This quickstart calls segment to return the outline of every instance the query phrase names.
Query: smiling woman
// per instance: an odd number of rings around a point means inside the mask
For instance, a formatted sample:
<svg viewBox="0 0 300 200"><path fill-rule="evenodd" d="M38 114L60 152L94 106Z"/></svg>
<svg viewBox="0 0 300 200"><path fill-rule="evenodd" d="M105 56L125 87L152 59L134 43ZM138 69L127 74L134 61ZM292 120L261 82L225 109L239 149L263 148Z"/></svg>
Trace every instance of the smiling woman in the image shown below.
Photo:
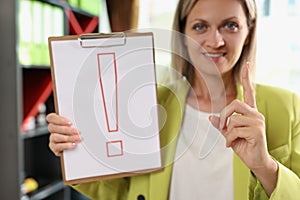
<svg viewBox="0 0 300 200"><path fill-rule="evenodd" d="M156 172L124 178L106 180L74 185L77 190L94 199L112 199L116 200L147 199L153 200L210 199L235 199L268 200L283 199L296 200L300 195L300 99L295 93L278 88L254 83L252 77L255 69L257 12L255 0L179 0L174 17L172 36L172 51L171 66L179 78L157 86L157 92L161 123L160 138L163 169ZM76 148L81 141L80 133L66 117L51 113L46 117L49 123L50 139L49 146L55 155L60 155L63 151ZM155 40L161 39L158 34Z"/></svg>

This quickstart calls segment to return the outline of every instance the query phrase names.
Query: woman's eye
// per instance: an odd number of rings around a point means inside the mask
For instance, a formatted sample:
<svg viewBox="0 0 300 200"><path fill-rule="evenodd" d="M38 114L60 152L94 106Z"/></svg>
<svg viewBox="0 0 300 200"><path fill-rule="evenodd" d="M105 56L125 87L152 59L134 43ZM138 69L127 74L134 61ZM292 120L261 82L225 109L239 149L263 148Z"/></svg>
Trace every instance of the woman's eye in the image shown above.
<svg viewBox="0 0 300 200"><path fill-rule="evenodd" d="M203 24L197 24L193 26L193 29L197 31L204 31L206 28L207 27Z"/></svg>
<svg viewBox="0 0 300 200"><path fill-rule="evenodd" d="M237 31L239 27L237 23L231 22L225 24L225 28L232 31Z"/></svg>

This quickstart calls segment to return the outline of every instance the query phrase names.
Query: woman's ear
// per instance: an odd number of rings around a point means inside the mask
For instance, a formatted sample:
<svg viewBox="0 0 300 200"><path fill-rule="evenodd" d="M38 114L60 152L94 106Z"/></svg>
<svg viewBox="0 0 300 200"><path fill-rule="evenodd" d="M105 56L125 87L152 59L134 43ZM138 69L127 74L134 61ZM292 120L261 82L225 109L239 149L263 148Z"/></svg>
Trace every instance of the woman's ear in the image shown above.
<svg viewBox="0 0 300 200"><path fill-rule="evenodd" d="M245 46L249 44L250 40L251 33L249 32L245 40L244 45Z"/></svg>

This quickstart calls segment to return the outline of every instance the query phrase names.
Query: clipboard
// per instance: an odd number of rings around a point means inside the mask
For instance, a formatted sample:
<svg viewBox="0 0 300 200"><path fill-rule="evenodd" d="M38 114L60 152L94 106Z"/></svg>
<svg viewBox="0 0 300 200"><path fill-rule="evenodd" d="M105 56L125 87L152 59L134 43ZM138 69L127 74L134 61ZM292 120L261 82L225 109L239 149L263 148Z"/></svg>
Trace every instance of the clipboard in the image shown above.
<svg viewBox="0 0 300 200"><path fill-rule="evenodd" d="M53 89L55 109L58 114L67 118L72 122L73 126L79 130L82 141L72 150L64 151L61 157L61 164L63 181L65 185L75 184L107 179L130 176L151 172L161 169L161 163L156 83L153 40L153 33L120 32L108 34L87 34L79 36L59 36L48 38Z"/></svg>

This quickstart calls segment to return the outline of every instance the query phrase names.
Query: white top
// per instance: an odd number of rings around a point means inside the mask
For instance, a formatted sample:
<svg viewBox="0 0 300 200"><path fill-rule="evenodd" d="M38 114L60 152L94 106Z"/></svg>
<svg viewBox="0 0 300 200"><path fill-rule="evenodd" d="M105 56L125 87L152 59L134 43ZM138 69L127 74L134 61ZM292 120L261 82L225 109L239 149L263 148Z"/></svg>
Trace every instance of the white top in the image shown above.
<svg viewBox="0 0 300 200"><path fill-rule="evenodd" d="M212 126L208 119L210 114L199 111L186 104L185 113L176 151L174 162L172 178L170 191L169 200L200 200L227 200L234 199L233 182L233 152L231 148L226 148L226 143L225 139L217 129Z"/></svg>

